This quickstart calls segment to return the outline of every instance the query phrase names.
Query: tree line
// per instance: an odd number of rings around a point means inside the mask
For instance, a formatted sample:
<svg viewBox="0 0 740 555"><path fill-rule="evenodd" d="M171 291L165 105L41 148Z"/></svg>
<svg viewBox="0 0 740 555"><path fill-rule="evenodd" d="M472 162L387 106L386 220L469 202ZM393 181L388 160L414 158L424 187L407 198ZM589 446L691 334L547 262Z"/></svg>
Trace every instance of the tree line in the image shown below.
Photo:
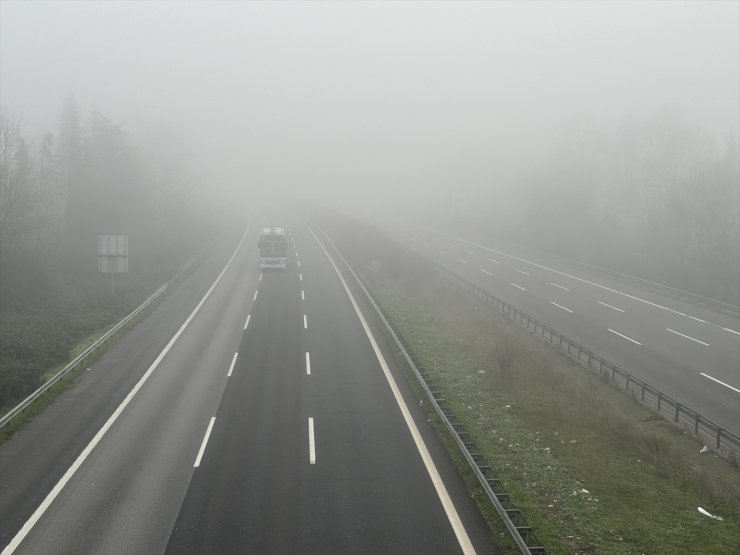
<svg viewBox="0 0 740 555"><path fill-rule="evenodd" d="M5 111L0 112L0 407L4 407L36 388L45 370L65 359L71 347L79 340L113 322L170 277L218 231L214 211L209 211L198 182L186 169L186 161L141 149L123 127L95 110L83 118L73 97L67 98L63 107L57 129L32 142L25 139L20 120ZM116 276L116 293L112 296L110 276L98 273L97 235L126 235L129 239L129 273Z"/></svg>

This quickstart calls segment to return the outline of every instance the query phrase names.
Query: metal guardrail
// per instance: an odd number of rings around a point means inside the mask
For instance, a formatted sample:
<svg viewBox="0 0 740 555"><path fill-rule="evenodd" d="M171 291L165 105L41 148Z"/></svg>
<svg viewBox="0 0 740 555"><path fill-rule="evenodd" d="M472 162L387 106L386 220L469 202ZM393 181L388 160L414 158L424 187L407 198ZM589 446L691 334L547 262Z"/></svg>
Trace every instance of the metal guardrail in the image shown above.
<svg viewBox="0 0 740 555"><path fill-rule="evenodd" d="M740 438L736 435L654 387L565 336L441 265L435 262L430 262L440 274L454 281L464 290L470 293L534 334L540 336L585 367L631 395L636 400L702 441L711 449L732 462L740 462Z"/></svg>
<svg viewBox="0 0 740 555"><path fill-rule="evenodd" d="M168 284L164 284L138 307L97 340L51 378L0 419L0 428L4 427L14 418L45 393L71 371L132 320L167 289Z"/></svg>
<svg viewBox="0 0 740 555"><path fill-rule="evenodd" d="M506 491L492 468L486 461L472 438L452 411L448 403L434 384L428 372L422 365L389 317L385 315L380 305L374 298L362 281L336 247L331 239L321 230L324 236L350 272L385 326L424 390L435 411L446 427L493 505L522 553L537 555L546 555L546 549L542 547L520 510L516 509L510 496Z"/></svg>

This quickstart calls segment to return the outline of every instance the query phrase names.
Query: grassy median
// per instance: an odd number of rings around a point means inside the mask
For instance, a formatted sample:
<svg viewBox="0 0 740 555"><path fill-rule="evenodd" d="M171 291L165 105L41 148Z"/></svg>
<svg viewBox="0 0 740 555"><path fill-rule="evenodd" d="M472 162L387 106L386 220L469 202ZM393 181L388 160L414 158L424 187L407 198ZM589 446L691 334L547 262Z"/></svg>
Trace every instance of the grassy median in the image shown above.
<svg viewBox="0 0 740 555"><path fill-rule="evenodd" d="M416 353L509 491L549 553L740 553L740 472L712 453L699 454L700 445L537 338L430 272L423 262L405 252L371 228L335 218L326 224L339 249L347 254ZM724 519L720 521L701 515L698 506Z"/></svg>

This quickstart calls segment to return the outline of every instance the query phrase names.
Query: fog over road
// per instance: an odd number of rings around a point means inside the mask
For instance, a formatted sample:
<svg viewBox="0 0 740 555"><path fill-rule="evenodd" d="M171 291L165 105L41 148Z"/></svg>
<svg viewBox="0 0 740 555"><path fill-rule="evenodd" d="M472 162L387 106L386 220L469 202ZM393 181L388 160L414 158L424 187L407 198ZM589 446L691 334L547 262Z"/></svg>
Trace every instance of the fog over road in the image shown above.
<svg viewBox="0 0 740 555"><path fill-rule="evenodd" d="M232 252L223 247L150 316L159 326L125 337L24 431L0 447L2 544L8 543L147 368L154 370L74 473L62 479L63 487L21 540L16 553L296 552L439 553L496 551L486 525L408 385L395 376L444 486L435 486L358 319L332 266L304 224L294 221L287 272L260 273L257 260L258 225L250 226L227 268L218 273ZM95 426L73 415L92 411ZM55 436L73 438L68 444L52 441ZM449 494L446 510L439 501Z"/></svg>

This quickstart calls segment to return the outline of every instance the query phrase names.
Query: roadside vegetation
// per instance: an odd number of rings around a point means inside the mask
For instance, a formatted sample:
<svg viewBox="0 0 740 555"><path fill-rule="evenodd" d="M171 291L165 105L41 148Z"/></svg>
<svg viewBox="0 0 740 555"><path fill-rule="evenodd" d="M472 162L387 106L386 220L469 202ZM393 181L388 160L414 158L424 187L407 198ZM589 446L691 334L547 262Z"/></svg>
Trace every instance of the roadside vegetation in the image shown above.
<svg viewBox="0 0 740 555"><path fill-rule="evenodd" d="M76 347L99 335L121 319L178 272L217 234L219 224L211 205L203 199L184 160L187 155L176 151L170 136L146 145L136 144L123 127L95 111L83 118L71 96L63 106L58 130L29 141L24 135L20 119L0 111L0 414L4 414L42 384L53 368L61 368L70 358ZM130 246L128 272L116 275L114 285L110 274L98 273L97 235L126 235Z"/></svg>
<svg viewBox="0 0 740 555"><path fill-rule="evenodd" d="M549 553L740 553L740 471L711 453L699 453L702 446L526 331L432 273L425 263L367 226L326 213L319 220L395 322L497 474ZM721 518L722 522L700 514L698 506ZM501 530L494 522L491 530Z"/></svg>

